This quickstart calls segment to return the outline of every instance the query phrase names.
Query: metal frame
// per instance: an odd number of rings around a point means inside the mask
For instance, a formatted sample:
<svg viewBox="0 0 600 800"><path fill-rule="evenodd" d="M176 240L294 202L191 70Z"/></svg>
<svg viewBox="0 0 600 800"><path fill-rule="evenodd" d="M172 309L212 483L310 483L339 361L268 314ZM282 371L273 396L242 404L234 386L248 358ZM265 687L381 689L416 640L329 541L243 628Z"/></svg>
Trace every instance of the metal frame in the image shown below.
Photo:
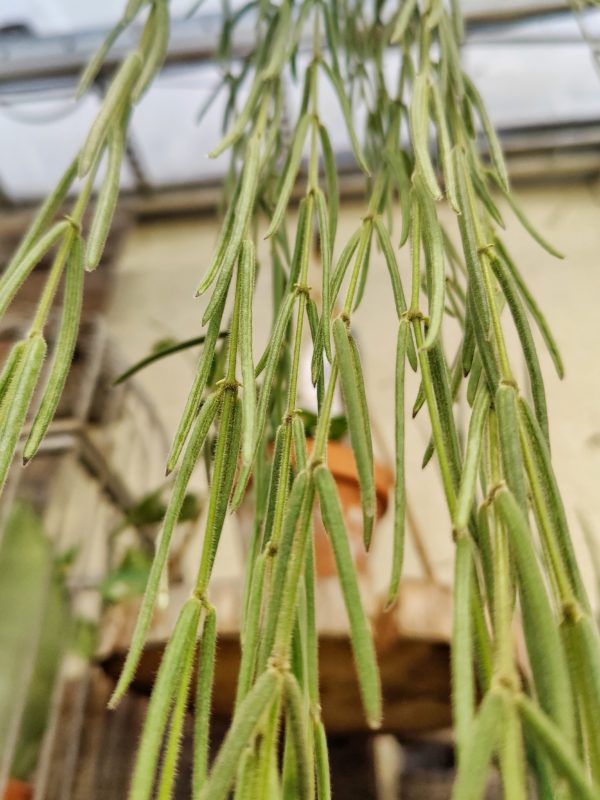
<svg viewBox="0 0 600 800"><path fill-rule="evenodd" d="M24 36L0 40L0 98L14 96L25 90L43 92L60 80L68 87L72 85L92 52L104 38L106 30L40 38ZM560 176L579 177L600 172L600 120L590 120L587 124L557 125L500 131L510 165L516 162L515 173L517 178L537 178L551 167ZM199 209L214 210L220 197L220 181L210 180L181 185L152 187L144 174L143 165L136 152L135 140L129 137L126 159L137 180L136 189L123 193L123 207L143 215L178 213ZM530 19L566 10L565 2L532 2L528 0L513 0L504 7L488 9L486 4L475 0L467 6L467 43L526 46L532 37L523 38L511 24L517 19ZM174 21L165 70L188 63L199 65L213 62L221 23L221 14L202 14L190 19ZM109 73L135 42L139 29L135 27L123 33L111 50L95 84L95 90L102 93ZM356 172L351 153L339 152L337 156L341 171L341 192L350 197L362 190L362 182ZM237 29L233 45L234 54L243 59L255 41L252 20L248 17ZM0 209L9 210L29 207L29 203L13 202L0 185ZM590 46L580 36L569 34L560 38L561 42L577 42L583 47ZM529 166L524 163L527 153L533 156ZM540 37L532 36L535 41L546 41Z"/></svg>

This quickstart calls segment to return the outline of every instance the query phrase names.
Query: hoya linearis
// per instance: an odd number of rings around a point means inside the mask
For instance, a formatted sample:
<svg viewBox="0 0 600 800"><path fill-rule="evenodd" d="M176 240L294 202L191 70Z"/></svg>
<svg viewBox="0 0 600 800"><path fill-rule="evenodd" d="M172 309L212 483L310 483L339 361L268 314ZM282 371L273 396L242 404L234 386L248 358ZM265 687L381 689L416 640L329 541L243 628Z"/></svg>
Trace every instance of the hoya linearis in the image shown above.
<svg viewBox="0 0 600 800"><path fill-rule="evenodd" d="M561 255L528 221L513 193L500 144L481 96L459 61L463 26L458 2L398 0L376 4L302 0L225 8L218 56L225 64L235 59L234 33L241 20L252 14L255 35L238 73L227 74L226 130L220 142L210 143L212 157L230 151L224 215L212 259L199 266L198 293L208 298L199 334L203 346L166 467L175 480L129 657L111 702L116 703L126 691L139 660L187 483L211 430L215 437L204 542L193 592L182 610L159 671L131 785L132 800L172 797L182 721L198 639L193 798L248 797L255 787L286 788L298 797L330 797L326 734L319 714L312 508L317 501L334 549L366 717L374 728L385 718L373 639L362 604L335 481L327 465L327 445L336 389L341 386L360 483L367 548L375 518L374 457L363 363L353 334L378 247L386 264L397 316L396 357L388 368L396 386L395 423L396 470L394 542L388 605L393 605L402 576L405 504L405 363L418 372L421 386L412 413L427 413L432 433L423 461L436 460L448 509L448 533L456 542L452 675L458 763L456 800L481 797L489 764L497 758L507 796L524 796L530 780L570 786L574 797L595 797L600 791L600 754L594 745L600 716L600 651L549 452L546 402L531 321L538 327L560 375L564 369L551 329L506 245L494 192L500 190L529 234L552 255ZM131 0L83 74L79 92L88 90L120 32L144 18L138 41L113 74L99 112L59 183L40 209L0 279L0 312L5 314L27 277L48 254L53 262L27 335L11 352L0 376L0 478L4 481L43 372L46 324L57 296L63 304L61 328L24 458L32 458L54 414L73 352L80 310L83 269L99 265L117 202L120 169L131 117L168 52L169 10L166 0ZM210 604L211 575L227 511L236 509L245 496L255 503L256 516L246 568L241 668L231 727L209 770L210 699L215 670L219 611ZM365 188L363 217L347 240L339 235L339 173L323 106L322 81L331 89ZM307 338L318 406L312 450L307 448L297 406L302 345ZM273 322L264 355L254 364L254 311L265 299L255 295L256 277L260 269L273 270ZM513 619L521 614L532 675L524 681L516 663ZM454 402L463 390L469 402L466 440L460 438ZM381 64L390 44L402 53L395 81L388 81ZM291 118L282 98L290 78L301 88L300 107ZM319 228L319 288L310 286L313 230ZM449 312L463 334L457 348L450 353L444 338ZM103 158L108 167L89 222L93 182ZM534 403L515 379L522 356L528 369ZM359 97L367 106L368 125L357 130L355 109ZM442 201L451 207L453 231L446 230L437 209ZM514 323L520 343L515 352L508 347L506 329ZM478 150L476 120L486 138L489 161ZM85 178L74 203L67 199L76 176ZM410 282L403 286L398 260L411 265ZM289 212L298 194L301 200L295 226ZM277 758L280 736L286 739L283 765ZM269 257L257 246L266 234Z"/></svg>

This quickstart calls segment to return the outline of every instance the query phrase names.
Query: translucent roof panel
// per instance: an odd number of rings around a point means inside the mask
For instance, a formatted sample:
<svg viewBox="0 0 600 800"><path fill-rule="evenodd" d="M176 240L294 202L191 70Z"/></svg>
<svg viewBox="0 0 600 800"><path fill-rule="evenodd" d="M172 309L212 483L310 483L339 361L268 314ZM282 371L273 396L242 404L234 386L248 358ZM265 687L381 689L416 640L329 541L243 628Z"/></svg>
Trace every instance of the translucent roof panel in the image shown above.
<svg viewBox="0 0 600 800"><path fill-rule="evenodd" d="M73 0L0 0L0 25L25 24L37 35L0 37L0 74L3 58L7 66L0 87L0 146L11 155L0 160L0 188L7 198L16 202L36 198L47 192L83 140L99 104L99 95L92 92L76 104L73 98L75 76L59 77L61 55L81 54L83 59L121 12L125 0L106 0L102 3ZM462 50L463 63L484 96L493 121L502 131L523 130L600 122L600 78L592 53L600 42L600 9L575 17L569 13L546 14L502 23L480 22L469 27L468 38ZM206 156L220 139L226 92L219 94L207 114L198 122L199 112L222 78L220 70L205 57L216 42L221 0L205 0L191 23L180 21L194 4L193 0L170 0L174 19L171 42L173 60L163 71L132 115L129 143L142 182L153 188L213 183L223 176L229 162L228 153L213 161ZM320 75L320 113L329 129L334 149L342 162L350 155L350 143L337 98L325 76ZM540 0L506 0L502 3L470 0L462 5L473 14L555 6ZM292 120L297 116L306 57L299 56L299 83L287 79L286 110ZM400 52L392 48L386 55L386 73L395 83ZM21 66L33 63L37 52L38 73L26 82L18 77ZM358 100L354 105L356 130L360 133L364 128L366 106ZM136 187L136 177L129 165L122 172L125 187ZM123 51L134 41L139 32L132 28L120 45ZM252 19L245 18L245 43L252 42ZM47 52L55 59L46 75ZM174 63L184 53L184 62ZM233 0L233 7L245 0ZM238 105L245 96L241 90Z"/></svg>
<svg viewBox="0 0 600 800"><path fill-rule="evenodd" d="M523 13L528 12L545 11L550 8L555 9L567 4L559 0L500 0L461 0L461 6L465 14L476 16L494 13L504 15L517 12Z"/></svg>
<svg viewBox="0 0 600 800"><path fill-rule="evenodd" d="M28 201L44 195L52 189L82 142L100 106L99 97L93 94L88 95L76 104L73 99L72 92L53 97L45 93L42 100L39 92L20 97L13 96L0 104L0 151L3 155L0 171L0 185L4 194L18 201ZM122 172L122 185L126 188L133 186L133 176L126 164ZM103 169L102 164L96 182L101 180Z"/></svg>
<svg viewBox="0 0 600 800"><path fill-rule="evenodd" d="M150 185L185 184L215 180L223 175L229 162L228 153L216 159L208 159L208 153L218 142L221 137L221 124L225 108L226 92L219 93L199 123L198 120L201 110L222 80L221 71L212 65L167 68L162 73L135 110L131 124L131 140L143 172ZM245 91L240 91L240 103L245 98Z"/></svg>
<svg viewBox="0 0 600 800"><path fill-rule="evenodd" d="M590 11L580 15L562 14L523 20L513 24L485 28L473 34L463 49L463 64L487 102L493 122L501 128L567 124L600 120L600 82L597 63L592 54L596 42L600 42L600 11Z"/></svg>
<svg viewBox="0 0 600 800"><path fill-rule="evenodd" d="M0 26L25 25L38 36L60 35L107 28L113 25L123 12L126 0L51 0L0 0ZM184 18L196 4L193 0L170 0L169 5L173 18ZM203 0L201 7L202 14L219 12L222 8L222 0ZM229 5L234 8L244 0L236 0Z"/></svg>
<svg viewBox="0 0 600 800"><path fill-rule="evenodd" d="M500 128L522 128L535 126L567 124L600 120L600 82L587 48L577 45L566 44L560 45L529 44L525 46L506 45L486 46L486 44L465 46L463 56L465 67L487 102L493 122Z"/></svg>

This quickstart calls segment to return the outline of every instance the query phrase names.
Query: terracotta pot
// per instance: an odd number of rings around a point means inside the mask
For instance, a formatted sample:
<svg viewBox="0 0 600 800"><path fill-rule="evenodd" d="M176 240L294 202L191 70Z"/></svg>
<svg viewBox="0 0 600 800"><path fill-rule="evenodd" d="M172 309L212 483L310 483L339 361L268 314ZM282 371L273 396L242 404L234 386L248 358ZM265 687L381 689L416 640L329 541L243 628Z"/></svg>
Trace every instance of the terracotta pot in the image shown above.
<svg viewBox="0 0 600 800"><path fill-rule="evenodd" d="M14 778L9 778L5 787L3 800L31 800L33 793L33 787L31 783Z"/></svg>
<svg viewBox="0 0 600 800"><path fill-rule="evenodd" d="M363 527L358 474L354 455L350 446L338 441L330 441L328 445L327 460L328 466L335 479L341 503L343 508L351 550L358 573L364 573L366 569L366 555L363 542ZM329 539L322 522L318 506L315 506L314 514L315 554L316 570L318 577L330 577L336 575L335 559ZM393 475L389 469L377 463L375 464L376 508L376 520L385 513L388 503L388 494L393 482ZM312 450L312 441L308 441L308 450Z"/></svg>

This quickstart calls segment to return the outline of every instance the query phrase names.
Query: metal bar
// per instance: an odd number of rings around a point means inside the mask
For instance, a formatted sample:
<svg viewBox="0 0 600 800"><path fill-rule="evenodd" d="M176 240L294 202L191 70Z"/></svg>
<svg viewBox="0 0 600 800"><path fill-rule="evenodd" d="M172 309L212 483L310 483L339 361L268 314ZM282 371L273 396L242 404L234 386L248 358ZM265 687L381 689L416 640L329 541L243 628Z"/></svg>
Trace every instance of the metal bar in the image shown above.
<svg viewBox="0 0 600 800"><path fill-rule="evenodd" d="M24 83L42 79L46 81L67 76L74 80L105 37L107 30L97 30L36 38L32 36L13 37L5 41L0 40L0 83L3 93L22 91ZM511 35L513 23L518 20L534 19L558 12L570 13L566 2L546 2L533 4L522 0L489 9L484 4L474 3L466 10L467 42L481 33L486 34L486 42L491 40L490 31L494 29L503 32L502 43L522 43L517 34ZM184 20L178 19L173 20L166 64L206 63L214 60L222 18L221 14L204 14ZM107 57L104 66L98 77L101 81L137 42L141 26L133 25L118 38ZM232 45L232 57L245 58L255 44L254 22L251 13L235 29ZM570 35L560 40L567 42L581 42L581 38ZM309 43L308 37L305 43L301 41L301 48ZM545 39L541 35L538 42Z"/></svg>

